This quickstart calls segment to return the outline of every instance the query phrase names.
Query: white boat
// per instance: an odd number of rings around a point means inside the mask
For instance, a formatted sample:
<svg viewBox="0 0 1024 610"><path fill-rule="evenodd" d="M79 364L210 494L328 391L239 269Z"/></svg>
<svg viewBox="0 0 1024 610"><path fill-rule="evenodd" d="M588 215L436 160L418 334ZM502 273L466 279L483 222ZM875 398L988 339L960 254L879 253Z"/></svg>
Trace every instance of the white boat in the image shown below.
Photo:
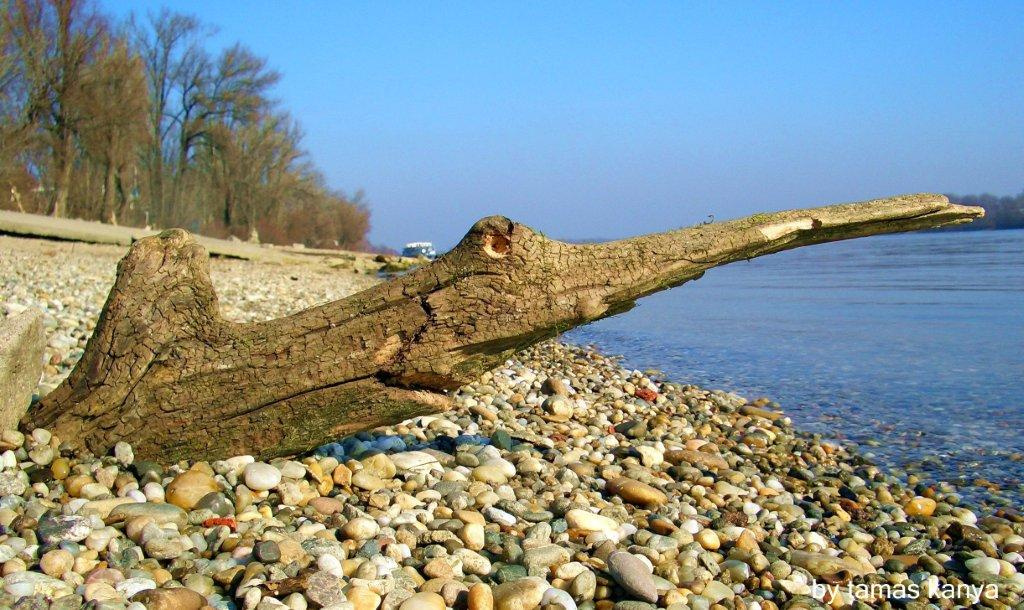
<svg viewBox="0 0 1024 610"><path fill-rule="evenodd" d="M405 245L402 251L401 256L406 257L415 258L424 257L432 260L436 258L437 254L433 245L431 242L410 242Z"/></svg>

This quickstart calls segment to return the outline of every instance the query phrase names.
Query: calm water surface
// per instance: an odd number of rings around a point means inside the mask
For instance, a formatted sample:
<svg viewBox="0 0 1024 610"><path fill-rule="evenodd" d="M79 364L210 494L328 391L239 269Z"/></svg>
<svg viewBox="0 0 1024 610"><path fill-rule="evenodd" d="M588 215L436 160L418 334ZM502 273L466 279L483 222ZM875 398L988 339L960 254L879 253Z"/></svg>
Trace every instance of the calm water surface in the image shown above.
<svg viewBox="0 0 1024 610"><path fill-rule="evenodd" d="M633 311L571 332L566 339L579 343L595 343L607 352L623 354L629 367L662 369L671 380L776 399L802 429L856 442L878 462L893 468L915 467L934 480L971 482L980 477L1002 485L1002 500L971 484L961 490L971 500L1001 503L1020 508L1024 503L1024 316L1024 230L990 232L913 234L877 237L810 247L711 270L701 280L643 299Z"/></svg>

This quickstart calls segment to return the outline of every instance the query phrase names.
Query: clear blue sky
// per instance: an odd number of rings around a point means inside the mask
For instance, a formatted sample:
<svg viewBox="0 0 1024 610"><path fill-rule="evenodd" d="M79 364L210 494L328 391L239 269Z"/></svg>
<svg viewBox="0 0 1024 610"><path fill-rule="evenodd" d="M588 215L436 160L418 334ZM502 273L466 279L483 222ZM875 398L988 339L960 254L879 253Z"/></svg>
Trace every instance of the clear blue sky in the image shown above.
<svg viewBox="0 0 1024 610"><path fill-rule="evenodd" d="M450 247L478 217L499 212L561 238L618 237L696 223L713 213L718 220L757 211L816 205L915 191L1017 193L1024 189L1024 5L1019 2L553 3L297 2L189 0L165 3L220 28L213 48L239 41L266 57L284 76L276 94L306 129L305 147L333 186L348 191L365 188L373 213L372 241L394 246L420 239ZM101 6L117 16L160 4L104 0Z"/></svg>

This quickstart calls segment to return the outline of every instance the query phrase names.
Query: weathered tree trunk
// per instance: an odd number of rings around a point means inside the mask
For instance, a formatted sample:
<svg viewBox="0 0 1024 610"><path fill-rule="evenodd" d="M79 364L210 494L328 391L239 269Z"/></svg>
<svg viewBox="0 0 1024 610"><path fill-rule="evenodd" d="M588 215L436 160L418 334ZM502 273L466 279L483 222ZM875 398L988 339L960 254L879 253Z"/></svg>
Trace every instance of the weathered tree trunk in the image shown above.
<svg viewBox="0 0 1024 610"><path fill-rule="evenodd" d="M74 159L73 139L66 127L62 132L62 138L58 146L60 151L57 155L57 169L50 215L54 217L63 217L67 215L67 209Z"/></svg>
<svg viewBox="0 0 1024 610"><path fill-rule="evenodd" d="M116 226L118 223L118 218L116 200L116 173L117 169L112 161L108 161L104 167L104 186L103 209L102 213L108 223Z"/></svg>
<svg viewBox="0 0 1024 610"><path fill-rule="evenodd" d="M137 455L165 460L215 458L244 453L265 457L301 452L349 433L449 408L444 392L466 384L519 349L588 322L630 309L636 299L699 277L711 267L806 245L876 234L914 230L967 221L982 215L982 209L953 205L940 195L912 195L876 201L766 214L607 243L578 245L555 241L503 217L488 217L476 223L456 248L430 265L342 300L272 321L242 324L222 320L208 272L208 256L187 232L175 229L138 241L118 266L117 278L83 358L68 379L27 416L26 426L47 426L64 439L81 442L97 453L108 451L118 439L132 441Z"/></svg>

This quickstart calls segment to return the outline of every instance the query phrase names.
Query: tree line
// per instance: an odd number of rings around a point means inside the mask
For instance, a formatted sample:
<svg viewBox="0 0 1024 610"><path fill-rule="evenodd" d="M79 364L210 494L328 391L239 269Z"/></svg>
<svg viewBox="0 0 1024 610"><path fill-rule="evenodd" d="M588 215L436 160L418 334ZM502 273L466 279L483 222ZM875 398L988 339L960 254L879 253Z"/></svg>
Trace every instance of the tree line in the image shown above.
<svg viewBox="0 0 1024 610"><path fill-rule="evenodd" d="M350 196L330 188L301 147L302 131L296 121L270 97L280 76L266 60L239 43L212 54L205 46L214 31L193 17L166 10L118 23L99 11L89 0L6 0L0 8L0 208L137 226L182 227L209 235L323 247L365 248L370 216L361 193Z"/></svg>
<svg viewBox="0 0 1024 610"><path fill-rule="evenodd" d="M1024 190L1016 196L998 196L986 193L978 195L964 195L948 194L950 201L967 205L979 206L985 208L985 216L967 224L948 227L942 230L983 230L1024 228Z"/></svg>

